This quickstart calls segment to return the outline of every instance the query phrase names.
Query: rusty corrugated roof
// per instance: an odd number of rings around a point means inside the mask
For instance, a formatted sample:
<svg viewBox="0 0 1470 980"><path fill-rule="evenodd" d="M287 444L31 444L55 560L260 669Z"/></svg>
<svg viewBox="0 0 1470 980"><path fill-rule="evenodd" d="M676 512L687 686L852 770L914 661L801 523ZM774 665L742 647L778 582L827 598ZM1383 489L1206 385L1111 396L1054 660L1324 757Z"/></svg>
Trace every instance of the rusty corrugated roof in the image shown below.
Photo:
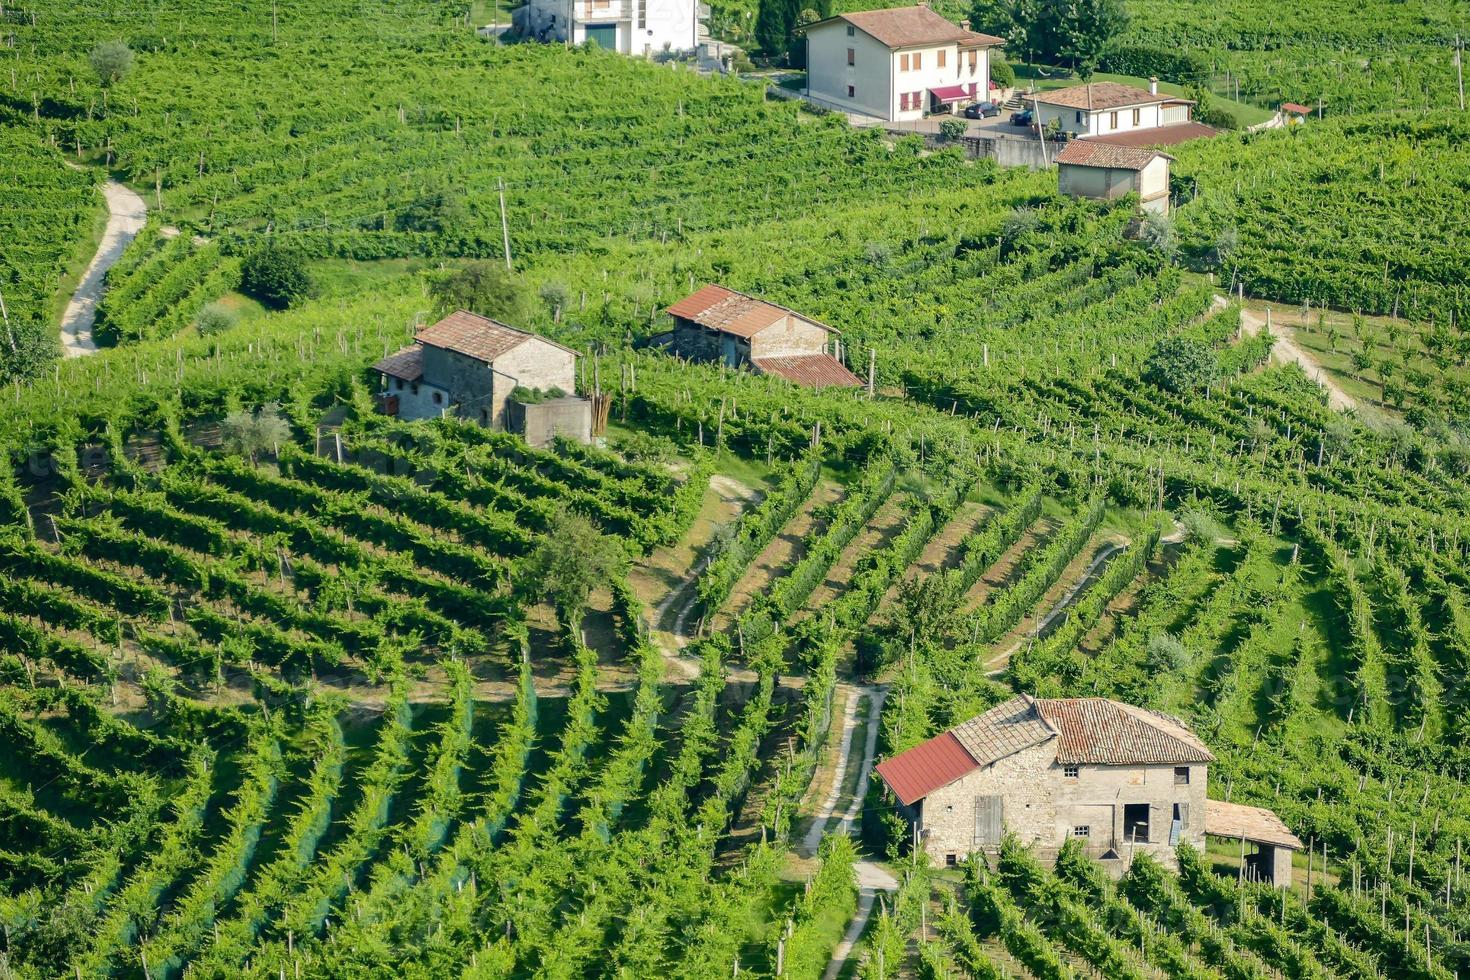
<svg viewBox="0 0 1470 980"><path fill-rule="evenodd" d="M1301 850L1305 847L1303 842L1295 836L1274 812L1268 809L1214 800L1206 800L1205 831L1207 835L1246 840Z"/></svg>
<svg viewBox="0 0 1470 980"><path fill-rule="evenodd" d="M977 768L978 764L951 732L945 732L879 764L876 769L881 778L905 805L910 805Z"/></svg>
<svg viewBox="0 0 1470 980"><path fill-rule="evenodd" d="M832 333L838 333L834 329L787 308L717 284L710 284L667 308L667 313L718 331L747 339L788 315L792 315Z"/></svg>
<svg viewBox="0 0 1470 980"><path fill-rule="evenodd" d="M385 357L374 364L374 369L383 374L406 381L419 381L422 377L422 347L416 343Z"/></svg>
<svg viewBox="0 0 1470 980"><path fill-rule="evenodd" d="M811 354L758 358L752 359L751 363L759 373L776 375L797 384L810 387L853 387L862 385L862 381L851 372L834 357L827 354Z"/></svg>

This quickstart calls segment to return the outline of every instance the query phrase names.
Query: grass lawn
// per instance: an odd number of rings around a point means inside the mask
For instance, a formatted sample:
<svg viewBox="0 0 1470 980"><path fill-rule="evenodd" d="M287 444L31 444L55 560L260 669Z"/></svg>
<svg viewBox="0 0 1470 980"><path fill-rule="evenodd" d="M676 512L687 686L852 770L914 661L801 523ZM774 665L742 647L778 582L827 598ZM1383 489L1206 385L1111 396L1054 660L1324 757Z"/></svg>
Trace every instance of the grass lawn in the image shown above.
<svg viewBox="0 0 1470 980"><path fill-rule="evenodd" d="M523 5L521 0L471 0L469 11L471 24L477 27L489 26L496 23L505 24L509 23L511 19L511 12Z"/></svg>
<svg viewBox="0 0 1470 980"><path fill-rule="evenodd" d="M1033 83L1038 90L1047 91L1079 84L1079 79L1070 73L1063 74L1053 73L1051 77L1042 77L1038 65L1014 64L1019 88ZM1216 95L1213 103L1233 113L1243 126L1250 126L1267 121L1273 117L1273 112L1256 106L1224 98ZM1145 89L1149 86L1146 78L1106 73L1094 73L1093 81L1108 81L1131 85ZM1190 89L1186 86L1161 80L1159 84L1160 93L1188 97Z"/></svg>

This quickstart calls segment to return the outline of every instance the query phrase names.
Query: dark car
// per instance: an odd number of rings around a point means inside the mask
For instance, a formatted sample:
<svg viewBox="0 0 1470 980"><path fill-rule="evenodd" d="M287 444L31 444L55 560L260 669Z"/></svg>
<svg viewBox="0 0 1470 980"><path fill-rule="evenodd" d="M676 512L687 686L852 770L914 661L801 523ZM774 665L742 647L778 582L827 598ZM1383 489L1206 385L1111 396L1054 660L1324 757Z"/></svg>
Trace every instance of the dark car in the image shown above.
<svg viewBox="0 0 1470 980"><path fill-rule="evenodd" d="M1000 116L1000 107L989 101L969 104L964 110L964 116L969 119L980 119Z"/></svg>
<svg viewBox="0 0 1470 980"><path fill-rule="evenodd" d="M1011 113L1009 118L1010 124L1018 126L1029 126L1033 125L1034 119L1032 110L1024 109Z"/></svg>

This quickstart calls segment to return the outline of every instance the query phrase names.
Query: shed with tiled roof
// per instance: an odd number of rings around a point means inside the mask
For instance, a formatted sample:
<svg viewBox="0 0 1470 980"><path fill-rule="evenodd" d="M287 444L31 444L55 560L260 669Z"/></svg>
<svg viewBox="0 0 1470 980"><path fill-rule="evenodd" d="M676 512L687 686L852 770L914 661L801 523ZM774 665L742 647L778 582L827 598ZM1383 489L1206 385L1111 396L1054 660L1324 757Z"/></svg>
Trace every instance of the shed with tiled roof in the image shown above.
<svg viewBox="0 0 1470 980"><path fill-rule="evenodd" d="M694 361L722 363L731 368L748 368L757 373L776 375L801 385L815 387L853 387L862 383L841 363L839 331L825 324L788 308L718 284L709 284L667 308L674 326L663 344L674 354Z"/></svg>
<svg viewBox="0 0 1470 980"><path fill-rule="evenodd" d="M1131 146L1091 139L1071 141L1056 157L1059 192L1065 195L1101 200L1115 199L1131 193L1138 195L1141 209L1167 214L1169 207L1169 175L1172 156L1154 148Z"/></svg>

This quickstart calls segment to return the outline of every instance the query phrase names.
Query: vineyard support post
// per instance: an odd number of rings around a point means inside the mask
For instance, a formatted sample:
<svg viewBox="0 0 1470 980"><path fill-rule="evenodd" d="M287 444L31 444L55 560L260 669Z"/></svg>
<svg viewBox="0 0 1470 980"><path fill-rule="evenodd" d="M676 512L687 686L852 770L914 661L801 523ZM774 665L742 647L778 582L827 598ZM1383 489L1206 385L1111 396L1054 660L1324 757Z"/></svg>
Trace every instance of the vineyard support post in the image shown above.
<svg viewBox="0 0 1470 980"><path fill-rule="evenodd" d="M503 178L497 178L497 185L505 262L507 271L512 271L512 260L506 211Z"/></svg>

